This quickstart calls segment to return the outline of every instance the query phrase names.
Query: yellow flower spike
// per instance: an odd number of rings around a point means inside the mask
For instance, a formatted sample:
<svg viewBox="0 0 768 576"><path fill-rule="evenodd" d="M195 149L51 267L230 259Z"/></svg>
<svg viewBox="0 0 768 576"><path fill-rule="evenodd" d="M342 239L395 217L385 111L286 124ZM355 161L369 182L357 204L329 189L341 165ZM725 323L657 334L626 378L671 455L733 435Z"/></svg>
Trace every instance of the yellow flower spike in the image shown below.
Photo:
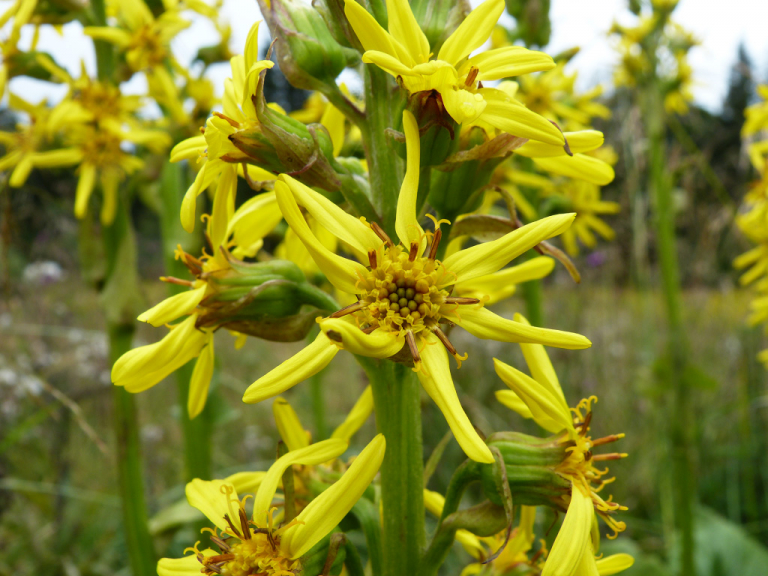
<svg viewBox="0 0 768 576"><path fill-rule="evenodd" d="M348 317L343 318L327 318L319 321L320 328L324 334L340 348L355 354L376 358L387 358L393 356L399 352L405 344L405 336L383 331L375 331L369 335L364 332Z"/></svg>
<svg viewBox="0 0 768 576"><path fill-rule="evenodd" d="M500 403L527 419L533 419L533 415L527 404L516 393L511 390L500 390L495 392L495 397Z"/></svg>
<svg viewBox="0 0 768 576"><path fill-rule="evenodd" d="M582 494L580 490L574 489L571 498L571 502L566 513L565 518L546 561L542 576L574 576L584 554L591 554L591 545L589 540L594 512L592 502L590 498Z"/></svg>
<svg viewBox="0 0 768 576"><path fill-rule="evenodd" d="M258 527L264 527L268 525L267 518L275 494L284 472L292 465L318 465L338 457L346 451L348 444L345 440L329 439L296 450L292 450L278 459L269 469L263 479L255 496L253 508L253 518Z"/></svg>
<svg viewBox="0 0 768 576"><path fill-rule="evenodd" d="M516 369L494 358L494 366L497 374L518 397L525 402L533 418L538 425L553 433L557 433L565 430L574 431L573 422L568 406L564 405L560 398L545 386Z"/></svg>
<svg viewBox="0 0 768 576"><path fill-rule="evenodd" d="M585 337L578 334L556 330L536 327L527 325L503 318L484 308L478 308L462 307L455 317L449 314L446 316L453 322L459 325L477 338L516 343L531 342L567 349L583 349L591 347L591 342Z"/></svg>
<svg viewBox="0 0 768 576"><path fill-rule="evenodd" d="M519 265L510 267L488 275L455 284L455 293L459 296L482 299L486 297L485 305L491 305L509 297L515 293L517 284L536 279L540 279L551 273L555 265L555 260L545 256L541 256L529 260Z"/></svg>
<svg viewBox="0 0 768 576"><path fill-rule="evenodd" d="M290 404L283 397L277 397L273 403L273 413L279 434L282 439L290 451L298 450L309 446L310 444L308 433L303 427L297 414Z"/></svg>
<svg viewBox="0 0 768 576"><path fill-rule="evenodd" d="M415 118L407 109L403 114L403 126L406 140L407 158L407 167L398 198L396 218L396 232L403 245L409 246L415 243L420 246L418 251L422 252L426 246L426 238L422 229L417 220L416 207L419 180L420 154L419 128ZM376 245L380 243L378 237Z"/></svg>
<svg viewBox="0 0 768 576"><path fill-rule="evenodd" d="M427 393L437 405L445 417L457 441L469 458L481 463L492 463L494 459L489 448L477 433L463 409L459 400L450 372L448 356L445 348L438 337L431 333L426 337L424 348L419 351L423 366L417 373L418 378Z"/></svg>
<svg viewBox="0 0 768 576"><path fill-rule="evenodd" d="M362 265L332 253L323 246L317 243L302 214L291 190L284 180L278 180L275 184L275 191L278 203L285 219L300 238L319 267L325 274L333 285L340 290L350 293L355 293L358 279L368 272ZM347 236L346 230L342 231L334 228L333 231L341 236ZM355 243L360 245L359 240ZM281 178L285 178L284 174Z"/></svg>
<svg viewBox="0 0 768 576"><path fill-rule="evenodd" d="M317 373L330 363L340 349L321 332L314 341L298 353L250 385L243 396L243 403L257 403L263 400L282 393L288 389Z"/></svg>
<svg viewBox="0 0 768 576"><path fill-rule="evenodd" d="M198 357L190 381L187 407L190 420L193 419L202 412L205 406L211 381L213 374L215 360L213 332L206 332L207 336L207 342Z"/></svg>
<svg viewBox="0 0 768 576"><path fill-rule="evenodd" d="M137 321L146 322L155 327L162 326L182 316L187 315L192 313L203 298L204 298L207 286L204 284L197 288L179 293L162 301L150 309L138 316Z"/></svg>
<svg viewBox="0 0 768 576"><path fill-rule="evenodd" d="M160 342L136 348L121 356L113 366L111 376L113 383L118 386L123 386L128 391L134 393L146 390L153 386L198 355L207 342L208 336L206 332L199 330L195 327L196 316L193 315L173 328Z"/></svg>
<svg viewBox="0 0 768 576"><path fill-rule="evenodd" d="M621 553L602 558L596 561L596 565L597 571L600 576L611 576L628 569L634 564L634 558L628 554L624 553Z"/></svg>
<svg viewBox="0 0 768 576"><path fill-rule="evenodd" d="M598 185L603 186L608 184L614 180L615 173L612 167L608 164L596 158L582 154L574 154L574 156L565 156L538 158L533 159L534 163L541 169L554 174L565 176L586 181Z"/></svg>
<svg viewBox="0 0 768 576"><path fill-rule="evenodd" d="M538 220L511 232L501 238L465 249L445 259L443 263L446 269L456 275L455 282L460 282L480 277L496 272L512 260L544 240L560 234L569 227L575 218L575 214L560 214Z"/></svg>
<svg viewBox="0 0 768 576"><path fill-rule="evenodd" d="M369 384L363 393L356 402L342 424L337 427L332 433L331 438L349 441L351 437L360 429L373 411L374 407L372 389Z"/></svg>
<svg viewBox="0 0 768 576"><path fill-rule="evenodd" d="M291 559L299 558L307 552L342 520L362 495L377 473L383 460L386 448L386 442L383 434L378 434L355 459L349 468L340 479L309 503L296 519L296 525L285 534Z"/></svg>

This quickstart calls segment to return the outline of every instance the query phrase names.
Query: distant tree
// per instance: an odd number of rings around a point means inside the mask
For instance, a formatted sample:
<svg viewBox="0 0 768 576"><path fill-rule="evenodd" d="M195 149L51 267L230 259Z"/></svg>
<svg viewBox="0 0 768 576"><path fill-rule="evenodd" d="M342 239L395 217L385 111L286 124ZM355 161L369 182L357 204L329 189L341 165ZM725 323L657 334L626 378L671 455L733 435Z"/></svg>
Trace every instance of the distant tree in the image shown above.
<svg viewBox="0 0 768 576"><path fill-rule="evenodd" d="M744 111L754 98L755 86L752 69L752 62L743 43L738 48L737 60L731 70L728 92L724 100L722 117L725 124L740 129L744 121Z"/></svg>

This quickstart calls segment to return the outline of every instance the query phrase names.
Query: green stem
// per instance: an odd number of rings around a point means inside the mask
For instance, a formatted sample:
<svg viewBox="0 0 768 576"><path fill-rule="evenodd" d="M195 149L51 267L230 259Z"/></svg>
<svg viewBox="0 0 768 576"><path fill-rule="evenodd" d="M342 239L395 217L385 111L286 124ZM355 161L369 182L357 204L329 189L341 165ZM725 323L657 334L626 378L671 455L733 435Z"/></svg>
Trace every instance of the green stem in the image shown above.
<svg viewBox="0 0 768 576"><path fill-rule="evenodd" d="M392 238L396 238L394 228L398 194L403 174L403 163L387 142L386 129L398 125L394 116L391 92L392 84L387 74L373 66L365 66L366 113L368 118L367 129L363 133L365 147L369 170L371 194L375 208L383 220L379 223Z"/></svg>
<svg viewBox="0 0 768 576"><path fill-rule="evenodd" d="M409 367L385 360L380 362L359 358L367 373L373 390L377 427L387 440L386 454L381 469L381 491L383 507L382 530L382 575L387 576L416 575L425 540L423 490L423 461L420 394L421 387L415 375Z"/></svg>
<svg viewBox="0 0 768 576"><path fill-rule="evenodd" d="M133 576L153 576L156 572L156 563L152 540L148 530L148 523L144 491L142 465L134 396L120 387L113 387L113 419L117 448L117 467L123 514L123 526ZM134 326L110 324L108 330L110 363L112 364L122 355L131 349Z"/></svg>
<svg viewBox="0 0 768 576"><path fill-rule="evenodd" d="M654 220L668 329L667 349L670 355L672 393L669 437L671 444L672 478L675 525L680 539L680 574L695 576L694 551L694 527L693 510L695 499L695 486L693 466L693 421L690 404L691 392L688 388L685 376L688 351L681 304L681 291L676 248L674 210L671 182L666 169L666 128L662 90L655 81L646 87L643 111L650 145L650 186L654 200L655 216Z"/></svg>
<svg viewBox="0 0 768 576"><path fill-rule="evenodd" d="M184 442L185 482L197 478L206 480L211 479L211 459L212 413L208 407L194 419L190 419L187 410L187 402L191 377L194 365L190 363L176 371L175 376L177 382L180 413ZM165 271L167 275L184 279L190 275L182 262L175 257L176 246L180 244L191 250L189 243L191 237L182 230L178 213L184 192L183 167L177 164L167 163L163 168L160 185L162 210L161 219L161 233ZM186 287L168 283L168 289L171 296L186 290Z"/></svg>

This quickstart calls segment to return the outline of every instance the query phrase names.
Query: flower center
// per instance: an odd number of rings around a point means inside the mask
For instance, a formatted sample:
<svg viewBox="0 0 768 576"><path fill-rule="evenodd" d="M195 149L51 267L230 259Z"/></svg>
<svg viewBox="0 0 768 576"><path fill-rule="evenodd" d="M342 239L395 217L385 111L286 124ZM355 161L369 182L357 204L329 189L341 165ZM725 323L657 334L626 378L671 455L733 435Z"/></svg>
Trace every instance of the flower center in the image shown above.
<svg viewBox="0 0 768 576"><path fill-rule="evenodd" d="M362 330L367 333L380 329L405 337L413 362L418 370L421 362L416 337L426 338L429 332L433 332L460 364L468 356L461 357L438 325L446 313L454 311L457 305L480 303L478 299L449 296L454 280L436 256L442 234L438 226L426 255L420 255L420 244L414 242L407 248L402 245L395 245L387 235L377 224L373 223L371 228L385 242L382 246L368 254L370 267L368 275L358 281L358 302L346 307L331 315L332 319L354 313Z"/></svg>

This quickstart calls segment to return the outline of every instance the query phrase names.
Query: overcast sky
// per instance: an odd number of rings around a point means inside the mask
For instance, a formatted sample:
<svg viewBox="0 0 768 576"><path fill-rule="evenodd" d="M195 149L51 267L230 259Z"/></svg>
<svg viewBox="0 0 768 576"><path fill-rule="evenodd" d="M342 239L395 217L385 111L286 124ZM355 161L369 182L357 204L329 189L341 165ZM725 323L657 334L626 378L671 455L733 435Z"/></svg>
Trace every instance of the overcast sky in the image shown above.
<svg viewBox="0 0 768 576"><path fill-rule="evenodd" d="M744 43L754 63L757 77L764 82L768 81L768 0L728 0L726 8L723 2L714 0L681 0L674 18L698 37L702 45L691 50L690 59L696 82L694 93L696 102L714 111L718 110L726 90L730 68L735 60L739 43ZM606 34L614 19L626 24L632 22L632 16L626 8L626 0L552 0L551 14L553 31L551 43L546 52L553 54L578 45L582 50L569 67L579 72L579 86L585 89L597 83L610 87L613 66L616 59ZM41 32L39 49L54 53L58 61L74 74L78 74L80 60L84 59L89 69L95 70L91 42L83 37L79 23L66 25L63 37L46 26ZM241 51L251 24L260 18L256 0L224 0L223 13L233 28L231 46L234 51ZM189 64L199 46L216 42L216 34L209 22L197 17L192 26L180 34L173 43L174 52L183 64ZM66 89L62 86L51 88L40 82L19 78L11 81L11 90L35 102L45 97L55 100L61 98ZM210 72L217 82L219 93L223 88L223 79L229 75L228 66L218 66ZM142 92L145 85L142 77L136 76L129 86L129 91ZM31 30L22 37L22 47L29 45ZM0 1L0 11L10 3ZM8 36L5 29L2 37Z"/></svg>

